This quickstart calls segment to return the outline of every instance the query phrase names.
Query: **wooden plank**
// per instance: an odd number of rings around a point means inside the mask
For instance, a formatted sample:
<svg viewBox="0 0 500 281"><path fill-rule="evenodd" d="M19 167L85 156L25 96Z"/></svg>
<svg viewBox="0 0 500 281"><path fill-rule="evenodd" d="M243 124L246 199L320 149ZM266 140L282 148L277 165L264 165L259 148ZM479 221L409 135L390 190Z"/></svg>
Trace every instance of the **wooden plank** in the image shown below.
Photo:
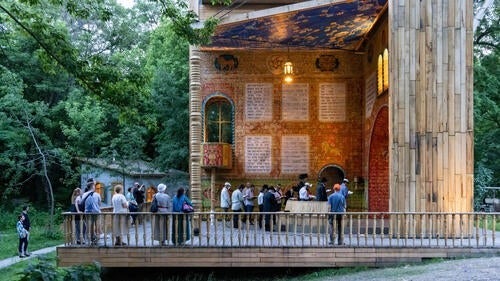
<svg viewBox="0 0 500 281"><path fill-rule="evenodd" d="M314 249L306 248L302 249L278 248L257 248L253 249L227 248L214 251L208 248L198 249L194 248L186 249L164 249L168 251L159 252L155 249L150 249L155 253L154 257L145 249L129 248L125 249L128 254L124 255L122 249L98 249L88 248L85 256L80 255L81 249L58 248L59 266L68 266L97 260L105 267L185 267L189 266L206 267L285 267L289 266L302 267L320 266L325 267L332 267L349 265L356 266L364 265L368 266L376 264L381 265L404 261L418 261L422 258L445 257L454 257L466 255L482 255L490 253L498 253L499 249L442 248L351 248L346 252L347 248L337 249L321 248ZM251 258L239 255L242 250L248 252L259 253L260 256ZM306 249L305 255L300 253ZM138 254L143 254L142 259ZM217 252L222 255L213 254Z"/></svg>

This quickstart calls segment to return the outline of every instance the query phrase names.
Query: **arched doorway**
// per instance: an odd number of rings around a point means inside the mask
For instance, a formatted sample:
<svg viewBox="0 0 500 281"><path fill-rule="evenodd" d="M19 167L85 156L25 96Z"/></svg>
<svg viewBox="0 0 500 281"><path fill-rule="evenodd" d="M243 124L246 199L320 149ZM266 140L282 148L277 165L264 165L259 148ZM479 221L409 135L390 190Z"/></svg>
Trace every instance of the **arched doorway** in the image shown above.
<svg viewBox="0 0 500 281"><path fill-rule="evenodd" d="M388 107L383 107L379 112L374 123L370 142L369 159L369 176L368 199L369 212L385 212L389 211L389 148L388 125Z"/></svg>
<svg viewBox="0 0 500 281"><path fill-rule="evenodd" d="M344 170L340 167L336 165L332 164L328 165L321 169L321 170L318 175L318 179L320 179L324 176L327 180L326 185L327 187L331 187L336 183L341 183L345 176Z"/></svg>

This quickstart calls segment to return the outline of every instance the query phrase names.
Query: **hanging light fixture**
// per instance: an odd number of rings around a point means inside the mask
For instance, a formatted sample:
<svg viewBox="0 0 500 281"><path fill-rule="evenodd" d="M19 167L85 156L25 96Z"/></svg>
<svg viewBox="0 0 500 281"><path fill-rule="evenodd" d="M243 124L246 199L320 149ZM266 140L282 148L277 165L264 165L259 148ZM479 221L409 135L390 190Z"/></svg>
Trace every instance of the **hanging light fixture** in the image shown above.
<svg viewBox="0 0 500 281"><path fill-rule="evenodd" d="M289 48L288 46L287 59L287 60L284 65L284 78L283 78L286 83L290 83L293 82L293 73L294 75L293 65L289 57Z"/></svg>

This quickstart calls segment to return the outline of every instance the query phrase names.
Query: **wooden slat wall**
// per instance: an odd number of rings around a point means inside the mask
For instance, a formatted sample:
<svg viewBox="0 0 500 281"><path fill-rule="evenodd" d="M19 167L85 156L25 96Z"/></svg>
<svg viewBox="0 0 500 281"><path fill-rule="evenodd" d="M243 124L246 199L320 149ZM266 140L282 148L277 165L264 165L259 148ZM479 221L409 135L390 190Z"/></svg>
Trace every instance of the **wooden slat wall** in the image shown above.
<svg viewBox="0 0 500 281"><path fill-rule="evenodd" d="M435 258L470 257L499 254L498 249L447 248L434 249L430 248L300 248L163 248L80 248L62 247L57 249L58 261L59 266L70 266L98 261L104 267L291 267L334 267L357 266L382 266L398 264L409 262L419 262L424 258Z"/></svg>
<svg viewBox="0 0 500 281"><path fill-rule="evenodd" d="M472 54L472 1L466 0L389 0L390 91L389 95L390 111L389 121L391 146L390 177L391 198L389 211L418 211L461 212L472 211L473 183L473 137Z"/></svg>

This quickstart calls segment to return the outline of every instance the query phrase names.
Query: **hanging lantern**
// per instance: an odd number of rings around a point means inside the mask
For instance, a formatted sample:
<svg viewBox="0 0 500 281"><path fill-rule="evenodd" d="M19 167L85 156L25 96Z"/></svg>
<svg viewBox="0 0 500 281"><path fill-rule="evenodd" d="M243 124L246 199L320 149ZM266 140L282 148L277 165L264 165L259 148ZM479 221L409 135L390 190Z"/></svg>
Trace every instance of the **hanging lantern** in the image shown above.
<svg viewBox="0 0 500 281"><path fill-rule="evenodd" d="M284 63L284 81L287 83L291 83L293 80L293 66L292 62L288 61Z"/></svg>

